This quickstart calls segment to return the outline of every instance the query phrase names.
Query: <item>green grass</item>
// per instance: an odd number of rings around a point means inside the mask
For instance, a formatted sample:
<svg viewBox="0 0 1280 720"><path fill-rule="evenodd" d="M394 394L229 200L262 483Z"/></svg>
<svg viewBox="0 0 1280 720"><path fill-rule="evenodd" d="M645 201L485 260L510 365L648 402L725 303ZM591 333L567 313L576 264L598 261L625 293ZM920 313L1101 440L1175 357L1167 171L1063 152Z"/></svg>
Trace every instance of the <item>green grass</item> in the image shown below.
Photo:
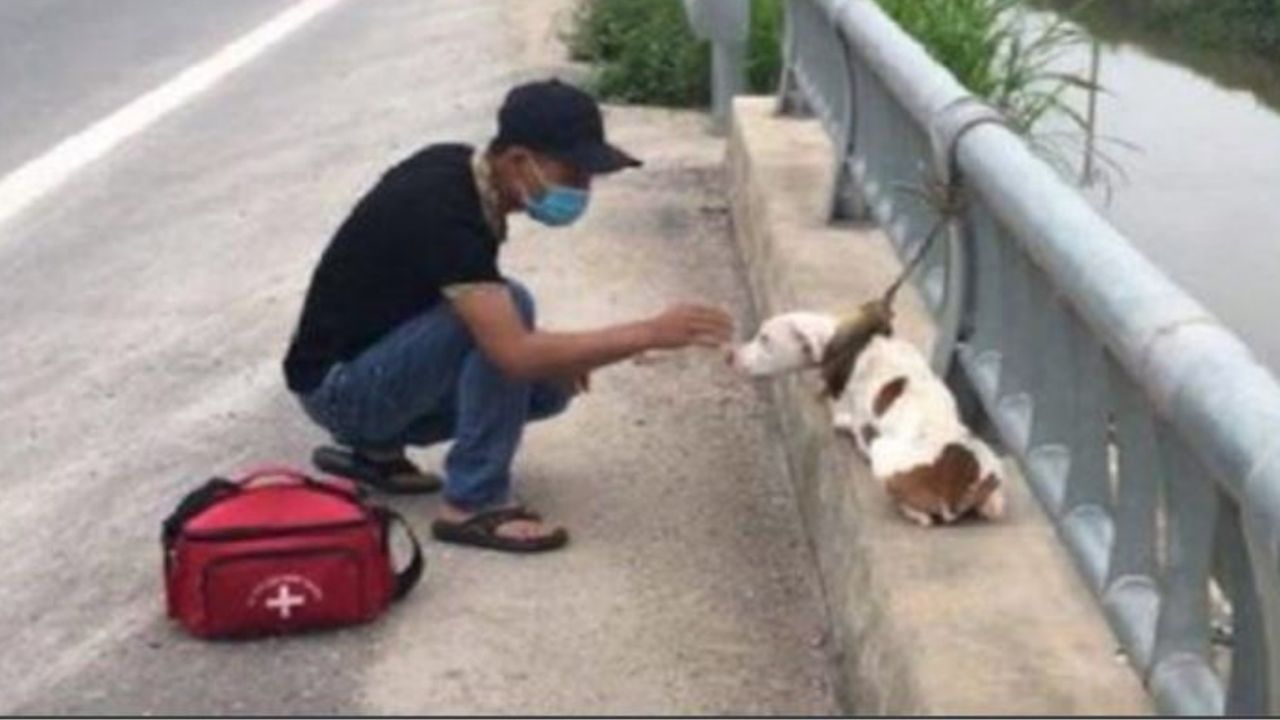
<svg viewBox="0 0 1280 720"><path fill-rule="evenodd" d="M582 0L577 8L571 28L564 38L573 59L591 63L594 67L592 89L601 98L618 102L680 107L706 107L710 100L710 44L695 37L688 25L681 0ZM753 13L747 52L748 83L752 92L771 92L775 89L781 65L782 0L751 0Z"/></svg>
<svg viewBox="0 0 1280 720"><path fill-rule="evenodd" d="M1064 0L1072 11L1034 27L1027 23L1030 15L1022 0L878 0L881 6L965 87L1001 111L1041 157L1055 166L1064 177L1074 174L1074 161L1084 149L1088 123L1066 99L1071 90L1098 90L1082 77L1054 70L1055 60L1086 38L1066 19L1085 7L1091 0ZM682 107L707 107L710 99L710 43L698 40L689 28L681 0L580 0L572 26L564 38L573 58L594 65L592 88L600 98L617 102ZM750 0L753 9L747 49L748 88L753 93L774 93L782 66L783 0ZM1112 175L1123 176L1123 168L1095 144L1088 145L1096 169L1088 180L1110 187ZM1037 129L1048 116L1066 117L1070 129L1050 132ZM1280 0L1221 0L1225 2L1280 5ZM1190 5L1193 0L1133 0L1144 2ZM1129 146L1117 138L1098 138L1114 145Z"/></svg>
<svg viewBox="0 0 1280 720"><path fill-rule="evenodd" d="M1131 148L1130 144L1118 138L1094 136L1099 141L1088 145L1083 140L1092 131L1086 118L1076 108L1069 93L1104 90L1081 75L1059 69L1062 57L1088 42L1088 36L1069 20L1089 7L1091 0L1065 0L1064 13L1051 17L1036 13L1020 0L878 0L882 7L964 86L1002 112L1012 128L1023 135L1032 148L1064 176L1074 176L1076 159L1087 147L1094 164L1089 180L1110 188L1114 176L1124 177L1123 167L1101 146ZM1049 130L1050 119L1065 121L1065 129Z"/></svg>
<svg viewBox="0 0 1280 720"><path fill-rule="evenodd" d="M1085 79L1053 70L1054 59L1084 38L1063 19L1035 29L1026 25L1027 13L1021 0L878 0L883 8L971 91L1002 111L1015 129L1023 133L1046 156L1054 155L1048 141L1037 138L1033 129L1048 115L1062 115L1082 129L1086 121L1063 99L1069 90L1090 88ZM681 0L581 0L565 40L573 58L594 65L592 88L600 98L619 102L684 107L706 107L710 96L710 45L697 39L688 26ZM753 6L747 53L748 86L752 93L772 93L776 88L782 62L783 0L749 0ZM1276 3L1280 0L1238 0Z"/></svg>
<svg viewBox="0 0 1280 720"><path fill-rule="evenodd" d="M784 28L783 0L752 0L752 14L748 39L747 60L748 86L751 92L765 94L776 91L781 70L782 60L781 40Z"/></svg>
<svg viewBox="0 0 1280 720"><path fill-rule="evenodd" d="M879 0L882 6L966 87L1005 111L1017 127L1027 131L1047 112L1070 112L1059 100L1066 89L1083 86L1079 79L1055 74L1047 69L1054 56L1079 38L1063 22L1029 35L1020 24L1022 16L1020 0ZM566 39L572 58L595 65L593 88L603 99L632 103L703 107L710 101L710 45L696 38L688 26L680 0L582 0ZM748 89L765 94L775 89L780 71L784 0L748 0L753 4L747 56Z"/></svg>
<svg viewBox="0 0 1280 720"><path fill-rule="evenodd" d="M572 58L592 63L594 68L592 88L601 98L620 102L689 107L707 105L710 92L710 45L696 38L688 26L680 0L584 0L577 9L572 27L566 39Z"/></svg>
<svg viewBox="0 0 1280 720"><path fill-rule="evenodd" d="M962 84L977 95L989 97L996 93L999 82L996 72L997 56L1006 40L1000 14L1008 11L1016 0L948 0L928 2L917 0L878 0L883 9L920 42L932 56L948 68Z"/></svg>
<svg viewBox="0 0 1280 720"><path fill-rule="evenodd" d="M1169 40L1188 51L1198 50L1250 55L1274 63L1280 63L1280 0L1102 0L1091 4L1080 19L1092 29L1097 28L1104 37L1111 27L1123 28L1126 34L1139 33ZM1038 5L1043 5L1061 11L1071 9L1069 0L1031 0Z"/></svg>
<svg viewBox="0 0 1280 720"><path fill-rule="evenodd" d="M1080 125L1084 122L1064 100L1064 94L1071 89L1089 89L1089 84L1084 78L1054 70L1052 65L1063 54L1087 39L1063 18L1038 27L1028 26L1026 9L1020 0L879 0L881 6L937 60L951 71L962 85L1003 111L1013 125L1024 134L1029 133L1049 113L1065 114Z"/></svg>
<svg viewBox="0 0 1280 720"><path fill-rule="evenodd" d="M1115 7L1110 9L1143 20L1154 30L1175 36L1181 40L1207 49L1245 51L1257 53L1273 61L1280 61L1280 0L1109 0Z"/></svg>

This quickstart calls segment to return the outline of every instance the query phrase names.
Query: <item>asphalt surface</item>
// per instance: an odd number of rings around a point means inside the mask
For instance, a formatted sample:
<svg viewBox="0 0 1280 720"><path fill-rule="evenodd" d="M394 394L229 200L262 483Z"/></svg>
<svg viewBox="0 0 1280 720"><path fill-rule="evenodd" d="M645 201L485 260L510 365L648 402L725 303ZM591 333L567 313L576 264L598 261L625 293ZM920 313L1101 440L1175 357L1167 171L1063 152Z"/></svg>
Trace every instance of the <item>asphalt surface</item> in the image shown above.
<svg viewBox="0 0 1280 720"><path fill-rule="evenodd" d="M824 642L825 616L766 405L709 354L685 353L599 372L594 391L563 418L532 429L516 468L522 497L575 532L567 551L525 559L430 544L426 584L376 625L310 636L248 643L206 643L186 638L163 617L157 526L179 497L197 481L266 460L302 461L321 439L283 388L279 366L311 269L331 231L383 168L423 144L438 140L484 141L505 88L555 63L545 16L556 0L347 0L212 89L89 167L0 228L0 636L0 714L719 713L833 713ZM619 109L608 120L618 139L649 161L645 170L603 182L588 220L571 230L553 233L519 222L503 264L535 290L545 325L578 328L644 316L680 299L708 299L750 317L723 215L722 144L705 136L700 116ZM117 0L111 3L10 0L0 4L0 175L278 11L282 2ZM424 534L436 500L393 501Z"/></svg>
<svg viewBox="0 0 1280 720"><path fill-rule="evenodd" d="M87 0L4 0L0 5L0 127L0 176L51 146L166 79L290 4L288 0Z"/></svg>

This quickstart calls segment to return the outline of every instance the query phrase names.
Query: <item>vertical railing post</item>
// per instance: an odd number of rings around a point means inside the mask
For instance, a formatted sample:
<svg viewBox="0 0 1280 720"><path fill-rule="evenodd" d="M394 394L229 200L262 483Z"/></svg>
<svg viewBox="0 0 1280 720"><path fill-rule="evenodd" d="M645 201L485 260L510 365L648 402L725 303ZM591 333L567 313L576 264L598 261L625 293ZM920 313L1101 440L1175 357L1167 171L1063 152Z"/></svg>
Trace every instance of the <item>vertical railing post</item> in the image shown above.
<svg viewBox="0 0 1280 720"><path fill-rule="evenodd" d="M1229 502L1219 502L1219 515L1215 545L1217 576L1230 607L1230 621L1228 641L1232 647L1232 659L1225 711L1232 716L1268 714L1268 691L1271 660L1268 656L1265 617L1260 598L1257 578L1251 564L1244 526L1244 519L1239 507Z"/></svg>
<svg viewBox="0 0 1280 720"><path fill-rule="evenodd" d="M1213 479L1191 455L1172 429L1162 424L1157 431L1157 455L1150 464L1165 477L1165 532L1160 545L1166 548L1161 600L1152 665L1149 671L1148 684L1162 707L1193 715L1222 714L1225 704L1223 688L1212 667L1210 653L1209 582L1213 561L1219 496Z"/></svg>
<svg viewBox="0 0 1280 720"><path fill-rule="evenodd" d="M746 88L746 49L751 17L751 0L684 0L686 15L696 36L712 43L712 64L711 75L712 97L712 130L719 135L727 130L733 97L742 93Z"/></svg>
<svg viewBox="0 0 1280 720"><path fill-rule="evenodd" d="M746 90L745 66L746 62L746 49L745 42L715 42L712 49L712 120L716 132L722 133L727 131L733 98Z"/></svg>
<svg viewBox="0 0 1280 720"><path fill-rule="evenodd" d="M798 24L799 2L785 2L783 13L784 23L782 43L782 66L779 80L777 112L781 115L797 115L808 114L805 95L798 81L798 60L799 44L798 39L802 33Z"/></svg>

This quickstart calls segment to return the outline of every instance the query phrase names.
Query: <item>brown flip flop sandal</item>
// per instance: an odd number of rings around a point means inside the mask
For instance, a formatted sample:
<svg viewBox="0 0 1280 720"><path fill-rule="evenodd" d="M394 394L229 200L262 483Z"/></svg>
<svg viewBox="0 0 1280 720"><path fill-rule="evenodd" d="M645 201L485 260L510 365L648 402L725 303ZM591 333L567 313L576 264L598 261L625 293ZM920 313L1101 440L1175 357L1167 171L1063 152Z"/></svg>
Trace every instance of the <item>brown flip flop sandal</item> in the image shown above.
<svg viewBox="0 0 1280 720"><path fill-rule="evenodd" d="M367 487L387 494L402 495L428 494L437 492L443 488L443 480L436 474L422 471L406 458L402 456L386 460L375 460L358 451L332 446L321 446L314 451L312 459L314 465L323 472L352 480Z"/></svg>
<svg viewBox="0 0 1280 720"><path fill-rule="evenodd" d="M560 527L546 536L526 539L506 537L498 534L497 529L505 523L517 520L541 520L541 516L523 507L509 507L482 512L464 521L455 522L438 519L432 523L432 532L435 539L445 542L517 553L541 552L560 548L568 542L568 532Z"/></svg>

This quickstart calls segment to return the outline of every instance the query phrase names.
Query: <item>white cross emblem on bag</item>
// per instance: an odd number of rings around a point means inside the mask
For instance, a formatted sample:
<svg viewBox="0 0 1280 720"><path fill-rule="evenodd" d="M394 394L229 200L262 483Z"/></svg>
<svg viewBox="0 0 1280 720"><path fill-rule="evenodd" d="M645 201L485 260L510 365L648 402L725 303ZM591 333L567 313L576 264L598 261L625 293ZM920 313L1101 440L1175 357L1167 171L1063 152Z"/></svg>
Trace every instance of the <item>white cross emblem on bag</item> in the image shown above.
<svg viewBox="0 0 1280 720"><path fill-rule="evenodd" d="M306 604L306 597L300 594L296 595L290 592L288 584L282 583L279 587L277 594L267 599L265 605L268 609L277 610L282 620L287 620L291 617L292 609Z"/></svg>

